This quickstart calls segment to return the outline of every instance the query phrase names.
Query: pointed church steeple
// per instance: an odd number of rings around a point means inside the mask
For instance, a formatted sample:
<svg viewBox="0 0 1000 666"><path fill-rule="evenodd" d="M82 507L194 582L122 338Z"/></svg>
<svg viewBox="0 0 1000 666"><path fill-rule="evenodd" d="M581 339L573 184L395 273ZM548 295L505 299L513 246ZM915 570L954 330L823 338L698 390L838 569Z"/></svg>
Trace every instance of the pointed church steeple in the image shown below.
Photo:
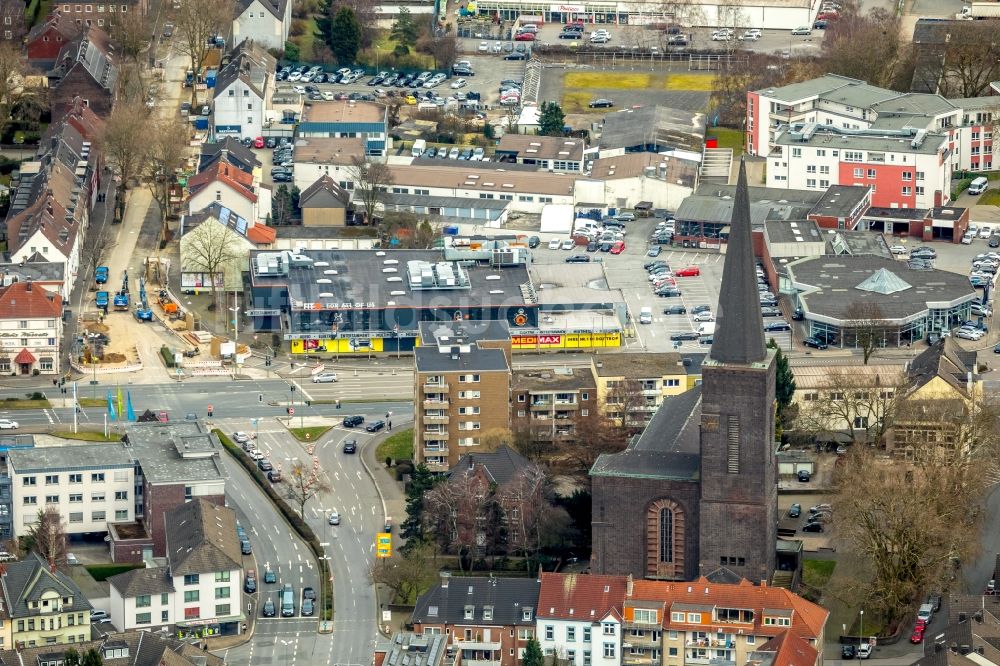
<svg viewBox="0 0 1000 666"><path fill-rule="evenodd" d="M755 264L752 246L749 200L745 164L741 159L721 286L716 328L709 358L719 362L729 364L748 364L763 361L766 355L762 317L755 277Z"/></svg>

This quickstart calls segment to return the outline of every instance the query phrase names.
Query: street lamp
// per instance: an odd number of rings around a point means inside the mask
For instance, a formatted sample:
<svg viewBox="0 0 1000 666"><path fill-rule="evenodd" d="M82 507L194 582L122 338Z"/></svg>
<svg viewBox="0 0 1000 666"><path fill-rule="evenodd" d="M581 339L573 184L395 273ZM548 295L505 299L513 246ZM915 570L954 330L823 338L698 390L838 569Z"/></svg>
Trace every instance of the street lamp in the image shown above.
<svg viewBox="0 0 1000 666"><path fill-rule="evenodd" d="M861 637L861 641L863 645L864 642L863 621L864 612L863 608L861 611L860 609L860 620L859 633Z"/></svg>
<svg viewBox="0 0 1000 666"><path fill-rule="evenodd" d="M234 339L238 341L238 321L239 313L241 309L237 303L237 298L234 293L234 307L228 309L235 314L233 319L234 325Z"/></svg>

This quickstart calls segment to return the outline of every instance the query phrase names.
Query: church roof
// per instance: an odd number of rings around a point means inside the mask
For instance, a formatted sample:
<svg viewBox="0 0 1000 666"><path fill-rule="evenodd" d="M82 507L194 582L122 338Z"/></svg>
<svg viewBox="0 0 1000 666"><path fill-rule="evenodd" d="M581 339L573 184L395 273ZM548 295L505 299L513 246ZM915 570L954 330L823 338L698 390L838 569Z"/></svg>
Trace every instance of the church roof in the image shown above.
<svg viewBox="0 0 1000 666"><path fill-rule="evenodd" d="M590 472L591 476L627 476L647 478L662 478L695 481L700 478L699 432L700 425L702 388L698 386L688 391L665 400L639 438L623 452L599 455Z"/></svg>
<svg viewBox="0 0 1000 666"><path fill-rule="evenodd" d="M709 358L717 362L746 365L764 360L766 356L762 318L757 288L754 280L755 264L752 245L750 207L745 164L741 162L738 183L735 193L732 217L721 286L716 328Z"/></svg>

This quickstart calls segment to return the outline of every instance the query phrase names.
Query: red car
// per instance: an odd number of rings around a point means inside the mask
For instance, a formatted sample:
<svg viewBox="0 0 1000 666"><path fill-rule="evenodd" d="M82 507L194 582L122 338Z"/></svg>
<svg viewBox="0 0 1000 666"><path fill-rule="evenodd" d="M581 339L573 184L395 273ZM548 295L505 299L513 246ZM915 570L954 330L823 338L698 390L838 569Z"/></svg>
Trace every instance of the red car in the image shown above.
<svg viewBox="0 0 1000 666"><path fill-rule="evenodd" d="M528 32L520 33L514 36L514 41L535 41L535 34Z"/></svg>
<svg viewBox="0 0 1000 666"><path fill-rule="evenodd" d="M254 148L259 149L263 149L265 146L265 138L258 136L254 141Z"/></svg>
<svg viewBox="0 0 1000 666"><path fill-rule="evenodd" d="M911 636L910 641L912 643L917 644L922 642L924 637L924 627L916 626Z"/></svg>
<svg viewBox="0 0 1000 666"><path fill-rule="evenodd" d="M620 254L624 251L626 247L624 241L616 241L609 252L612 254Z"/></svg>
<svg viewBox="0 0 1000 666"><path fill-rule="evenodd" d="M674 272L675 277L685 277L700 276L700 269L697 267L688 267L686 268L680 269Z"/></svg>
<svg viewBox="0 0 1000 666"><path fill-rule="evenodd" d="M826 20L828 21L837 20L839 16L836 12L824 12L817 15L817 20Z"/></svg>

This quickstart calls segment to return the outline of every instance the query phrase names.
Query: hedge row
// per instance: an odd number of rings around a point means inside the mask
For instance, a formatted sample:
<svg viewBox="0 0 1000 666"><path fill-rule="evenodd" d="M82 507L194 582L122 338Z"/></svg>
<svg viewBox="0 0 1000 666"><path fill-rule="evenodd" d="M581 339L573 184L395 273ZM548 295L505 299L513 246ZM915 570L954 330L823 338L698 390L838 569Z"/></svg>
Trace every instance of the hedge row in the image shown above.
<svg viewBox="0 0 1000 666"><path fill-rule="evenodd" d="M167 368L175 368L175 356L172 350L165 345L161 347L160 354L164 361Z"/></svg>
<svg viewBox="0 0 1000 666"><path fill-rule="evenodd" d="M332 586L329 582L330 573L328 567L328 561L324 559L324 552L317 537L313 531L276 491L263 472L260 471L255 462L248 456L219 429L212 430L218 437L223 446L246 470L302 539L307 543L317 559L322 591L322 620L332 620L333 600Z"/></svg>

